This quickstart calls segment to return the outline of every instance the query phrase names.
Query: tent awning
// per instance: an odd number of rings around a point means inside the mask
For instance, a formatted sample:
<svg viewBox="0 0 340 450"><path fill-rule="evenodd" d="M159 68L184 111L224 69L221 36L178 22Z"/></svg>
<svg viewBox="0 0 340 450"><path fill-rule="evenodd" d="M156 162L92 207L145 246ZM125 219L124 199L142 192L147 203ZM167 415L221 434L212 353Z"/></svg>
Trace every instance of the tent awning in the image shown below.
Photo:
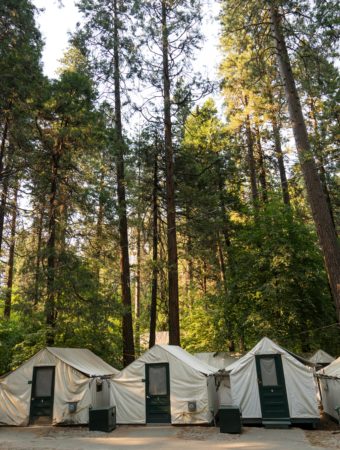
<svg viewBox="0 0 340 450"><path fill-rule="evenodd" d="M108 364L103 360L88 349L71 348L67 348L47 347L48 351L61 360L75 369L90 377L102 377L115 375L119 373L119 371L113 367Z"/></svg>

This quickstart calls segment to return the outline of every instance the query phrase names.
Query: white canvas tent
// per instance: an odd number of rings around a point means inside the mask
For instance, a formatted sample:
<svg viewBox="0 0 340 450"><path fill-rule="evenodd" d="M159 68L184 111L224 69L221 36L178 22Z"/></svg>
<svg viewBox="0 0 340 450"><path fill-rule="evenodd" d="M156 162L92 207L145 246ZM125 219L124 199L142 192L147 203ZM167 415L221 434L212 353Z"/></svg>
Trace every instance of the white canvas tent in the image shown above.
<svg viewBox="0 0 340 450"><path fill-rule="evenodd" d="M236 356L231 355L226 352L200 352L198 353L194 353L193 355L200 360L213 367L215 367L218 369L223 369L234 362L239 358Z"/></svg>
<svg viewBox="0 0 340 450"><path fill-rule="evenodd" d="M157 331L155 334L155 344L158 345L167 345L169 342L169 332L167 331ZM140 344L141 348L145 351L148 349L149 345L149 340L150 334L148 333L142 333L140 337Z"/></svg>
<svg viewBox="0 0 340 450"><path fill-rule="evenodd" d="M317 376L319 380L319 384L323 408L326 413L335 419L339 420L338 408L340 407L340 358L338 358L326 367L317 372Z"/></svg>
<svg viewBox="0 0 340 450"><path fill-rule="evenodd" d="M119 372L93 353L86 349L64 348L55 348L47 347L36 354L15 370L0 378L0 425L6 425L27 426L35 417L50 417L52 424L87 424L89 407L110 406L110 397L109 378Z"/></svg>
<svg viewBox="0 0 340 450"><path fill-rule="evenodd" d="M212 421L217 408L217 397L214 376L216 369L199 360L178 346L166 345L156 345L149 350L115 376L111 383L114 402L117 410L117 423L124 424L139 424L163 422L170 422L174 424L199 424L208 423Z"/></svg>
<svg viewBox="0 0 340 450"><path fill-rule="evenodd" d="M247 423L255 422L264 423L272 421L291 423L316 423L319 419L319 414L314 380L312 370L304 365L288 352L267 338L263 338L257 345L244 356L232 364L225 368L226 379L222 381L220 397L222 403L231 403L241 407L243 421Z"/></svg>
<svg viewBox="0 0 340 450"><path fill-rule="evenodd" d="M321 349L319 349L319 350L315 352L309 360L311 362L318 366L325 366L331 363L336 359L330 355L326 352Z"/></svg>

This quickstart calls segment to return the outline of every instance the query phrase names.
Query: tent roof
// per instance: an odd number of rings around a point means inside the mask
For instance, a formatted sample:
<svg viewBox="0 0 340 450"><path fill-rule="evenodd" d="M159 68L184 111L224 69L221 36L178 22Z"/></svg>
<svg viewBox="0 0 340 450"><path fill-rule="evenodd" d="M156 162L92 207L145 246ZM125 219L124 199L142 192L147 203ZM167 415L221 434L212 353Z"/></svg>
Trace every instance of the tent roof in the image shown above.
<svg viewBox="0 0 340 450"><path fill-rule="evenodd" d="M167 331L157 331L155 334L155 344L158 345L164 345L168 344L169 340L169 332ZM141 346L148 348L150 334L148 333L142 333L140 337L140 342Z"/></svg>
<svg viewBox="0 0 340 450"><path fill-rule="evenodd" d="M196 353L193 353L193 356L202 361L210 366L216 367L216 368L220 369L224 368L228 365L232 364L235 360L239 359L240 355L232 354L225 352L200 352Z"/></svg>
<svg viewBox="0 0 340 450"><path fill-rule="evenodd" d="M250 356L254 356L258 354L283 354L288 355L295 358L300 364L304 364L305 360L292 353L281 347L274 342L270 338L264 337L247 353L242 357L226 367L225 371L229 372L229 373L236 370L242 366L245 360L247 360ZM311 363L308 364L312 365Z"/></svg>
<svg viewBox="0 0 340 450"><path fill-rule="evenodd" d="M321 349L319 349L319 350L315 352L309 360L309 361L314 363L317 364L328 364L336 360L335 359L335 358L330 355L326 352Z"/></svg>
<svg viewBox="0 0 340 450"><path fill-rule="evenodd" d="M91 351L87 349L73 348L67 348L47 347L48 351L61 360L75 369L91 377L100 376L109 376L114 375L119 373L119 371L108 364L98 356Z"/></svg>
<svg viewBox="0 0 340 450"><path fill-rule="evenodd" d="M339 357L327 366L324 368L320 369L317 373L321 375L331 376L332 377L336 377L340 378L340 357Z"/></svg>
<svg viewBox="0 0 340 450"><path fill-rule="evenodd" d="M195 370L202 373L206 375L210 375L216 373L218 369L207 364L189 353L185 350L178 346L172 345L157 345L166 351Z"/></svg>

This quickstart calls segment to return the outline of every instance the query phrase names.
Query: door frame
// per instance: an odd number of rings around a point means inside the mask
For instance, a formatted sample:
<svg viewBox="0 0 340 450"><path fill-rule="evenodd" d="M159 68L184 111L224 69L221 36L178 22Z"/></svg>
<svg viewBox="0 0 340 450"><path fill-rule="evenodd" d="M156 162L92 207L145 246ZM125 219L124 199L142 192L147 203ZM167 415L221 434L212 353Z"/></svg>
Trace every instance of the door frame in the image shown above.
<svg viewBox="0 0 340 450"><path fill-rule="evenodd" d="M267 359L271 358L275 360L275 365L276 373L278 384L282 389L284 395L285 401L285 405L287 409L288 415L283 417L282 419L290 418L290 414L285 378L282 361L282 354L272 353L274 354L263 354L255 355L256 368L257 376L258 387L259 397L261 409L262 419L267 420L273 419L280 420L282 418L265 417L264 414L264 406L262 386L262 375L260 363L260 359Z"/></svg>
<svg viewBox="0 0 340 450"><path fill-rule="evenodd" d="M51 421L53 421L54 400L55 384L55 371L56 367L54 366L49 365L46 365L42 366L34 366L33 369L32 377L31 390L30 402L29 421L30 425L34 416L31 414L33 413L32 408L32 397L35 397L36 381L36 374L38 369L47 368L51 368L53 369L52 374L52 379L51 400L52 398L51 405L51 416L42 416L45 417L51 417Z"/></svg>
<svg viewBox="0 0 340 450"><path fill-rule="evenodd" d="M149 372L148 368L151 366L156 367L156 366L160 367L165 366L166 370L166 378L167 396L169 400L169 422L165 422L167 423L171 423L171 401L170 380L170 372L169 363L167 362L161 363L145 363L145 420L146 424L151 423L157 423L155 422L148 422L148 399L147 397L149 394L148 390L149 386Z"/></svg>

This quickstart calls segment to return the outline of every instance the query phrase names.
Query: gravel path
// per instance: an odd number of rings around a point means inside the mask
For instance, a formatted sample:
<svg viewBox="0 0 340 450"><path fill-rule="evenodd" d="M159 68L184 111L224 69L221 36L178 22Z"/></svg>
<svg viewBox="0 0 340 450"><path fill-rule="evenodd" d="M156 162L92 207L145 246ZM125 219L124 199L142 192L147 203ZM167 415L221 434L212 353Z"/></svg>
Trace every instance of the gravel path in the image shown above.
<svg viewBox="0 0 340 450"><path fill-rule="evenodd" d="M165 449L174 450L228 449L233 450L319 450L340 448L340 434L334 434L330 431L314 431L306 432L297 428L286 430L272 430L258 427L244 427L242 435L220 434L218 428L208 427L141 426L120 426L111 433L89 432L87 428L77 427L34 427L24 428L0 427L0 450L19 450L107 450L111 449L128 450L133 449L144 450L161 450Z"/></svg>

